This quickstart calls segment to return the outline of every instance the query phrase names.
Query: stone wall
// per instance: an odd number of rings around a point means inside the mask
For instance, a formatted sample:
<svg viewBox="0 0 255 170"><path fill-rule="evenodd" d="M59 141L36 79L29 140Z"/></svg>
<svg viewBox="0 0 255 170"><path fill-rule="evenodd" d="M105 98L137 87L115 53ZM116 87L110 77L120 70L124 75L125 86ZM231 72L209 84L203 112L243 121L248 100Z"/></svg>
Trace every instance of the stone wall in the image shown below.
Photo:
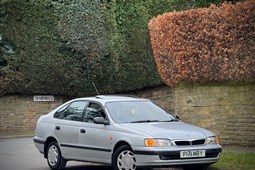
<svg viewBox="0 0 255 170"><path fill-rule="evenodd" d="M187 88L177 88L174 90L166 86L162 86L135 91L127 94L151 99L153 101L169 111L174 112L185 122L194 124L212 131L220 137L221 144L226 145L255 146L255 85L246 85L244 86L203 86ZM9 132L33 132L39 116L47 113L67 100L60 97L56 97L54 102L33 102L33 96L6 96L4 97L0 97L0 135Z"/></svg>
<svg viewBox="0 0 255 170"><path fill-rule="evenodd" d="M17 132L33 132L35 128L37 120L38 120L39 116L47 113L61 104L62 104L63 100L63 99L59 97L55 97L55 101L53 102L34 102L33 100L33 96L13 96L15 95L11 96L0 97L0 135L3 134L11 134Z"/></svg>
<svg viewBox="0 0 255 170"><path fill-rule="evenodd" d="M175 89L175 109L176 113L180 116L183 121L191 123L208 129L219 135L221 144L229 145L255 146L255 85L246 85L242 86L203 86L188 88L179 88Z"/></svg>

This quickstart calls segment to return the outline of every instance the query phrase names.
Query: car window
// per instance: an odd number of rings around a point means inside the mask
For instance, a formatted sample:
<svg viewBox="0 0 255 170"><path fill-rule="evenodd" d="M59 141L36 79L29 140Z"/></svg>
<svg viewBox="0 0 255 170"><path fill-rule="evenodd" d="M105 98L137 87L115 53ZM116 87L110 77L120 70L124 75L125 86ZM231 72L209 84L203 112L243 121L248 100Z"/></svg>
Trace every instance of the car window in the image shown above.
<svg viewBox="0 0 255 170"><path fill-rule="evenodd" d="M54 118L62 119L66 120L81 121L82 121L82 114L87 104L87 102L83 101L76 101L72 103L71 104L66 106L62 108L54 114Z"/></svg>
<svg viewBox="0 0 255 170"><path fill-rule="evenodd" d="M94 123L94 118L97 117L101 117L105 118L105 114L101 105L99 104L90 102L85 112L84 118L84 122L90 123Z"/></svg>
<svg viewBox="0 0 255 170"><path fill-rule="evenodd" d="M164 110L155 104L149 101L125 101L121 102L110 102L106 103L106 106L113 120L117 123L127 123L144 122L165 121L174 121L175 119L172 115L168 113Z"/></svg>

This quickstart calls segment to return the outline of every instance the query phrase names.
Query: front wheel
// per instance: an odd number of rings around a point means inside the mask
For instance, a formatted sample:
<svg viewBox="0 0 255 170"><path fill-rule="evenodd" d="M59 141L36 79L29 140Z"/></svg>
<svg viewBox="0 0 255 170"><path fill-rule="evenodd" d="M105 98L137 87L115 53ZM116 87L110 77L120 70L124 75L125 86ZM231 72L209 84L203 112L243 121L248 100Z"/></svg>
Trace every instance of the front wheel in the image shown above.
<svg viewBox="0 0 255 170"><path fill-rule="evenodd" d="M127 145L122 145L124 146L119 147L116 151L113 156L112 165L114 170L136 170L137 168L137 166L135 156L131 148Z"/></svg>
<svg viewBox="0 0 255 170"><path fill-rule="evenodd" d="M54 141L50 143L47 150L47 160L49 167L53 170L57 170L64 169L66 164L66 160L63 159L62 156L60 149L57 142L55 141Z"/></svg>

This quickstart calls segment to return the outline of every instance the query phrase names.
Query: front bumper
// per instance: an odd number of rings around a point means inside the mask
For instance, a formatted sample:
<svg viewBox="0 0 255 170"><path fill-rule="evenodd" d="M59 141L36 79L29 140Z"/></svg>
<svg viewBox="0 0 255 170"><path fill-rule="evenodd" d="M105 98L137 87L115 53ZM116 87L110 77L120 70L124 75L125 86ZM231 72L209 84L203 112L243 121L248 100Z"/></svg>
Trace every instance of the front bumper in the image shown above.
<svg viewBox="0 0 255 170"><path fill-rule="evenodd" d="M220 145L213 145L213 147L208 145L202 145L204 146L188 147L178 147L158 148L151 148L145 147L133 149L134 152L136 156L137 165L140 166L174 166L192 164L210 164L215 163L219 160L222 149ZM188 150L205 150L206 155L204 156L206 157L190 158L181 158L180 155L180 151L186 151Z"/></svg>

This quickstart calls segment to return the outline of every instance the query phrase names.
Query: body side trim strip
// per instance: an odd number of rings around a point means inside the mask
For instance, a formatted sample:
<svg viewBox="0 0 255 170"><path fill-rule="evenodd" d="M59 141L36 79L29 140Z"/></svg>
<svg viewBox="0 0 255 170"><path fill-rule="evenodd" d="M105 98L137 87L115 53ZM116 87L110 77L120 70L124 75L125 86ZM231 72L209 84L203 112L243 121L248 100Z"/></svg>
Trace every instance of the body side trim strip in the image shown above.
<svg viewBox="0 0 255 170"><path fill-rule="evenodd" d="M67 147L81 149L93 150L97 151L110 152L111 152L111 149L103 148L99 148L89 147L76 145L64 144L59 145L62 147Z"/></svg>
<svg viewBox="0 0 255 170"><path fill-rule="evenodd" d="M45 144L45 141L37 139L34 138L33 140L35 143L44 144Z"/></svg>

